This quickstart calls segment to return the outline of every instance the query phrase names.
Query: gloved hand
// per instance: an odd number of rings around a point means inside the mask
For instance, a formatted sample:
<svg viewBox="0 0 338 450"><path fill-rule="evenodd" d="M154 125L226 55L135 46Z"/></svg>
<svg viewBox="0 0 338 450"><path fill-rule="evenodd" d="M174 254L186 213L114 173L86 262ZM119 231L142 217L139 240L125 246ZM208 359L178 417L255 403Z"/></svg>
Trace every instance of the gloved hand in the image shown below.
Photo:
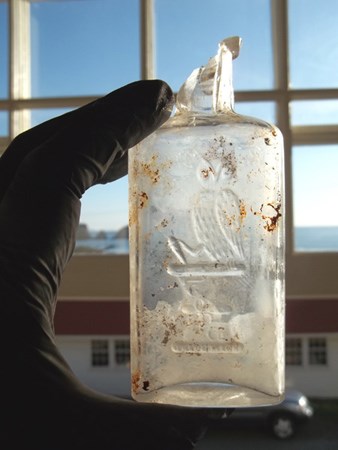
<svg viewBox="0 0 338 450"><path fill-rule="evenodd" d="M210 416L209 410L139 403L103 395L88 388L77 379L57 348L54 335L53 320L58 288L66 265L73 253L80 212L80 196L94 184L114 181L127 173L127 153L129 149L152 132L168 119L173 103L173 95L168 85L160 80L133 83L83 107L37 126L15 138L0 160L0 380L2 417L0 428L0 449L65 450L133 450L186 450L194 447L194 443L203 435Z"/></svg>

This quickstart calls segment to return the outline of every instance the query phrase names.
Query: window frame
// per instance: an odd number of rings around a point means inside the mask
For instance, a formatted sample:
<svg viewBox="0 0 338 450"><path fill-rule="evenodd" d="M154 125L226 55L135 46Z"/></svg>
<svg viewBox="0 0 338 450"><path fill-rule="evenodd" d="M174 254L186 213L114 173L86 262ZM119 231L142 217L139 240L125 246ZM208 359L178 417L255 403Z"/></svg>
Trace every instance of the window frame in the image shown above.
<svg viewBox="0 0 338 450"><path fill-rule="evenodd" d="M109 368L111 364L110 349L110 344L109 339L105 338L93 338L90 342L90 355L91 367L95 369L104 369Z"/></svg>
<svg viewBox="0 0 338 450"><path fill-rule="evenodd" d="M129 367L130 365L130 338L128 337L115 337L114 340L114 363L115 367L122 368ZM122 344L120 348L119 349L119 344ZM119 361L119 359L120 358L123 360Z"/></svg>
<svg viewBox="0 0 338 450"><path fill-rule="evenodd" d="M292 174L292 145L338 144L338 125L291 126L289 105L295 100L313 100L338 99L338 89L291 89L289 83L288 38L288 0L271 0L272 40L274 55L274 65L275 85L274 89L263 91L235 91L236 102L274 101L276 105L276 124L283 132L285 149L286 217L286 239L287 295L290 299L302 296L320 298L338 296L338 280L335 269L338 265L338 253L314 252L302 253L294 251L293 242ZM0 155L15 136L30 127L30 110L37 108L76 108L94 100L97 96L84 96L34 99L30 97L30 2L43 0L8 0L9 42L9 80L8 99L0 99L0 110L9 111L9 125L8 136L0 137ZM141 47L140 78L147 79L156 77L155 68L155 44L156 38L154 28L154 0L140 0L140 43ZM88 258L89 268L92 255L74 255L74 259L79 258Z"/></svg>
<svg viewBox="0 0 338 450"><path fill-rule="evenodd" d="M115 335L113 336L92 336L90 340L90 367L94 370L101 370L108 369L123 370L130 367L130 337L122 335ZM104 363L100 363L100 357ZM118 361L121 356L122 360ZM119 348L119 344L123 345ZM98 363L95 364L96 359Z"/></svg>
<svg viewBox="0 0 338 450"><path fill-rule="evenodd" d="M320 370L329 369L330 365L330 358L329 349L330 341L329 334L317 333L319 334L310 334L288 334L286 337L286 343L285 348L287 348L287 344L288 340L299 340L301 344L301 364L286 364L287 370L308 369L315 369ZM323 341L325 345L324 344L325 356L325 363L315 363L311 362L311 341Z"/></svg>
<svg viewBox="0 0 338 450"><path fill-rule="evenodd" d="M307 341L308 349L308 365L312 367L324 367L328 366L328 346L327 339L321 336L319 337L309 337ZM324 354L324 358L321 362L320 360Z"/></svg>
<svg viewBox="0 0 338 450"><path fill-rule="evenodd" d="M302 338L298 336L286 336L285 345L285 362L286 366L298 367L302 367L304 364L304 348L303 350L304 343ZM297 344L297 346L290 346L292 340L294 344L295 343L299 344L299 348ZM297 362L291 362L290 363L289 358L293 359Z"/></svg>

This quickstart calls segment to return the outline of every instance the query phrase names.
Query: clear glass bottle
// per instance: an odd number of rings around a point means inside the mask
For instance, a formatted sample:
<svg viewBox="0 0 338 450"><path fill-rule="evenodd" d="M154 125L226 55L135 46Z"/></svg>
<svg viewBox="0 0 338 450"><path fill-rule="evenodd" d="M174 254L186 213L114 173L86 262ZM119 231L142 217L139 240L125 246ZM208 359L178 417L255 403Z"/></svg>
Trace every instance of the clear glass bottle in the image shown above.
<svg viewBox="0 0 338 450"><path fill-rule="evenodd" d="M129 152L131 323L131 357L132 397L138 401L209 407L238 407L274 404L282 401L284 392L284 221L283 140L280 131L274 126L255 118L238 115L233 111L232 60L239 54L240 38L232 37L221 42L216 56L210 59L207 65L194 71L178 92L175 113L166 124Z"/></svg>

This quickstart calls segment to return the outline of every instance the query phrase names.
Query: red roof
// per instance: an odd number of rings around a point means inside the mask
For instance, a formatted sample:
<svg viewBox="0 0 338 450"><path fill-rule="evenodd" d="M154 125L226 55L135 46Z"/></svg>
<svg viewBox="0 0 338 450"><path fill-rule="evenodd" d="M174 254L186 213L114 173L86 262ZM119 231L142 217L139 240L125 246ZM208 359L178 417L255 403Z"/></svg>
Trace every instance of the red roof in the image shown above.
<svg viewBox="0 0 338 450"><path fill-rule="evenodd" d="M55 326L56 334L61 335L125 335L129 334L129 301L123 300L60 300L57 305L55 317ZM289 299L286 303L286 333L321 333L338 332L338 298L336 299Z"/></svg>
<svg viewBox="0 0 338 450"><path fill-rule="evenodd" d="M291 299L286 302L286 333L323 333L338 332L338 299Z"/></svg>
<svg viewBox="0 0 338 450"><path fill-rule="evenodd" d="M77 300L63 300L58 302L55 315L55 328L56 334L63 335L115 335L120 334L122 335L129 334L129 301L122 300L118 301L114 300L109 301L95 300L85 301Z"/></svg>

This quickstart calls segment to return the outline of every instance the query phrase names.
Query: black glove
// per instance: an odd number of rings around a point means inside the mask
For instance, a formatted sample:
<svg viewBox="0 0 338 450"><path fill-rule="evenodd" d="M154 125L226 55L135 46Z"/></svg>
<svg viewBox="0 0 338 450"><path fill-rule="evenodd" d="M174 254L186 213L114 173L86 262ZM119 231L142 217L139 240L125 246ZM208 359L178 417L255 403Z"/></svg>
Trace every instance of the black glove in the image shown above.
<svg viewBox="0 0 338 450"><path fill-rule="evenodd" d="M80 197L93 184L110 182L127 174L127 150L168 120L173 103L173 93L163 81L154 80L133 83L83 107L35 127L14 139L0 160L0 344L1 352L0 373L1 405L0 448L26 450L109 450L180 450L193 448L195 442L202 436L210 416L207 410L139 403L103 395L86 387L76 378L56 347L53 325L53 319L58 289L64 269L73 252L80 213Z"/></svg>

